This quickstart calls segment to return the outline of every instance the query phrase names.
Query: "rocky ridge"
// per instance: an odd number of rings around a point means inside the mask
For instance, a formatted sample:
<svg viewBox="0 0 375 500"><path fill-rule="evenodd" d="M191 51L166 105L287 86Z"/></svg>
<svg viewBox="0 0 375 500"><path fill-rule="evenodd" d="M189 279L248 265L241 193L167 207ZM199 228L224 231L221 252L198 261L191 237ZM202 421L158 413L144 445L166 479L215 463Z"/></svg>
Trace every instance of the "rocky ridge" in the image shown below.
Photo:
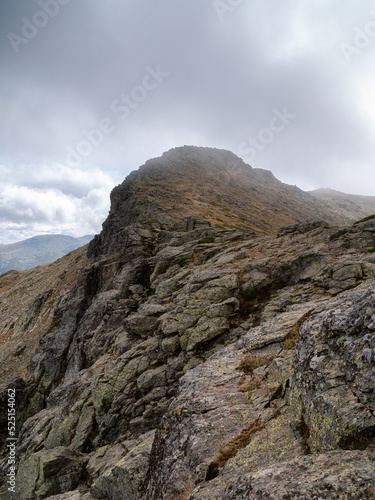
<svg viewBox="0 0 375 500"><path fill-rule="evenodd" d="M301 222L281 228L275 236L262 236L249 229L226 229L212 225L212 221L189 214L189 202L183 217L160 206L158 196L150 195L148 183L156 184L163 175L162 160L134 174L112 192L112 209L100 235L89 245L88 260L68 298L58 309L59 324L45 332L17 387L25 408L19 418L17 499L168 499L346 498L351 499L374 498L375 484L374 460L375 408L373 379L375 368L375 311L374 290L375 268L375 218L344 228L321 222ZM1 388L0 396L4 397L13 380ZM181 169L187 169L185 149ZM184 175L190 180L195 165ZM6 454L1 465L6 470Z"/></svg>
<svg viewBox="0 0 375 500"><path fill-rule="evenodd" d="M279 227L312 219L321 219L334 224L343 224L353 222L361 217L352 218L338 213L324 202L294 186L287 185L276 179L270 171L251 167L231 152L212 148L202 148L189 146L172 149L160 157L148 161L136 171L132 172L121 185L117 186L111 193L111 212L104 226L103 238L108 241L107 227L112 226L118 218L118 214L122 212L121 225L125 225L137 221L144 222L156 220L162 225L173 228L177 221L189 216L206 220L220 229L237 229L254 231L261 235L276 234Z"/></svg>

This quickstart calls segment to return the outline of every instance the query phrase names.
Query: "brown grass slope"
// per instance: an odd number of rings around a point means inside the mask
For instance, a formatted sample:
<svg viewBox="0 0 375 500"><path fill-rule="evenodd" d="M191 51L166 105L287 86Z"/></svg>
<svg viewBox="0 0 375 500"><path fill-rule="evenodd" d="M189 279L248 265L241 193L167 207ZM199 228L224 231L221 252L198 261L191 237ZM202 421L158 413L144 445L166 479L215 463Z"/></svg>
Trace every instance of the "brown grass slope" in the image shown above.
<svg viewBox="0 0 375 500"><path fill-rule="evenodd" d="M353 195L330 189L318 189L310 192L310 194L327 205L340 216L348 217L352 223L367 216L375 213L375 196Z"/></svg>
<svg viewBox="0 0 375 500"><path fill-rule="evenodd" d="M71 291L75 284L80 273L87 261L86 255L87 245L78 249L50 264L41 266L25 271L10 271L0 276L0 385L14 376L24 376L26 372L26 367L40 340L44 335L58 326L59 320L54 318L55 310L63 305L69 297Z"/></svg>
<svg viewBox="0 0 375 500"><path fill-rule="evenodd" d="M124 193L124 185L126 184L127 199L132 196L137 197L138 210L133 210L146 218L156 214L158 222L166 223L190 216L208 220L219 228L231 228L251 230L263 235L275 233L280 226L313 219L322 219L332 224L344 224L349 222L348 218L299 188L285 184L276 179L270 171L252 168L231 152L212 148L185 146L170 150L159 158L150 160L125 179L124 183L116 188L112 194L112 208L114 212L120 209L123 199L116 200L116 192Z"/></svg>

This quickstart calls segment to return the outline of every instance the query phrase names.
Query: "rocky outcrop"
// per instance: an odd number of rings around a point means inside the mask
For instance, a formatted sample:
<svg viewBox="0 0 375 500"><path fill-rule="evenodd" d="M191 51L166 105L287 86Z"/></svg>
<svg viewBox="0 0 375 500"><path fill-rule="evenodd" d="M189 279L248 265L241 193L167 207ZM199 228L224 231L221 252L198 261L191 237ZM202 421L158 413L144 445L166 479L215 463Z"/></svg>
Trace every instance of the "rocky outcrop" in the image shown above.
<svg viewBox="0 0 375 500"><path fill-rule="evenodd" d="M375 301L373 284L360 287L317 310L316 314L302 326L295 358L297 363L291 386L291 404L304 421L309 430L309 436L305 443L312 452L319 453L323 450L348 449L365 449L372 444L375 434L375 401L373 379L375 372L375 321Z"/></svg>
<svg viewBox="0 0 375 500"><path fill-rule="evenodd" d="M177 498L187 487L186 496L189 500L220 498L230 499L285 498L373 498L375 479L375 442L373 376L374 372L373 324L374 288L371 284L346 293L339 298L318 304L313 302L284 313L256 328L252 329L234 344L222 350L181 379L179 392L157 433L152 453L145 498ZM291 333L297 327L300 333L295 350L290 348Z"/></svg>
<svg viewBox="0 0 375 500"><path fill-rule="evenodd" d="M177 157L168 156L164 162L154 161L113 191L111 212L100 233L89 246L88 261L67 298L54 309L54 327L46 330L28 366L28 374L17 381L25 412L18 418L18 499L142 499L283 498L370 498L375 490L374 463L374 422L373 379L375 359L373 339L375 310L373 300L375 219L341 228L321 222L301 222L279 230L278 236L261 236L252 230L219 228L210 220L188 214L183 218L169 211L147 192L151 184L162 190ZM186 174L176 166L175 174L182 182L201 167L193 154L194 162ZM180 164L186 167L185 151ZM6 471L6 453L1 464Z"/></svg>
<svg viewBox="0 0 375 500"><path fill-rule="evenodd" d="M2 320L0 326L0 340L1 344L0 359L0 386L14 376L24 377L26 373L26 367L36 349L41 338L52 330L56 331L61 319L61 309L68 300L72 288L76 283L79 275L87 262L87 247L81 247L53 263L26 271L11 271L0 276L0 315Z"/></svg>
<svg viewBox="0 0 375 500"><path fill-rule="evenodd" d="M111 194L111 210L108 218L103 227L103 231L94 244L97 249L100 240L100 250L109 245L114 249L122 238L122 232L126 226L135 222L141 222L150 225L158 223L164 227L177 228L182 218L191 217L207 221L222 229L236 229L253 231L262 235L276 234L278 229L282 226L319 219L324 220L332 224L354 223L353 218L341 214L313 196L297 188L278 181L271 172L250 167L230 151L189 146L172 149L160 157L148 161L136 171L131 173L122 184L116 187Z"/></svg>

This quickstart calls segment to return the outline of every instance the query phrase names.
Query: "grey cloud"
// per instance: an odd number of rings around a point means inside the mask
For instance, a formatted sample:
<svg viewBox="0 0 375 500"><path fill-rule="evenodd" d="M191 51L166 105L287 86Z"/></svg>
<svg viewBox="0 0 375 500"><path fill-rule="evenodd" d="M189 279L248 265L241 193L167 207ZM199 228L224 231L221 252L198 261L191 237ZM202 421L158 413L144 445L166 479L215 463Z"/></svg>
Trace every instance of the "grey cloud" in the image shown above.
<svg viewBox="0 0 375 500"><path fill-rule="evenodd" d="M7 181L17 188L26 187L35 192L50 189L81 204L100 204L95 221L104 216L109 186L98 194L89 174L100 172L115 184L121 181L129 171L165 150L185 143L223 147L239 153L239 144L268 125L274 108L285 108L297 118L256 155L252 166L270 169L282 180L312 187L326 186L351 191L354 186L358 193L373 194L372 170L375 100L364 109L363 91L374 86L372 70L375 51L375 36L348 63L342 52L342 43L352 43L357 29L363 29L374 19L372 1L363 0L360 10L355 2L309 2L268 0L243 2L219 16L214 1L186 0L126 0L93 0L67 1L43 28L15 53L7 37L10 32L21 34L23 18L32 19L46 1L4 0L0 8L0 55L3 69L0 79L0 157L3 164L15 172ZM124 121L111 108L113 101L142 83L147 67L158 67L170 74L134 108ZM75 149L85 139L84 132L96 129L105 117L111 120L114 129L75 166L66 164L68 147ZM54 220L69 221L70 214L56 212ZM55 164L72 168L65 178ZM35 220L45 221L45 214L34 211ZM6 212L2 219L12 221L11 213ZM20 225L23 211L17 211Z"/></svg>

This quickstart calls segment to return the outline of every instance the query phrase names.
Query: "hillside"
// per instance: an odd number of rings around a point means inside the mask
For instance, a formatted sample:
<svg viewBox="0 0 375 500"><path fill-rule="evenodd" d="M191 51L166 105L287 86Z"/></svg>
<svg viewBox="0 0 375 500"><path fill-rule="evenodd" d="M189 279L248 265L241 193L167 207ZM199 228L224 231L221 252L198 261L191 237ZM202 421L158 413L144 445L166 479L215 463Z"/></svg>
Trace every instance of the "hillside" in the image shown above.
<svg viewBox="0 0 375 500"><path fill-rule="evenodd" d="M231 152L217 149L187 146L169 150L159 158L150 160L126 178L123 184L114 189L111 195L112 211L122 210L129 200L133 203L129 207L132 218L143 222L152 221L155 214L162 225L167 225L188 216L205 219L221 229L235 228L254 231L260 234L275 234L280 226L311 219L321 219L337 224L350 222L347 217L342 216L314 197L296 187L285 184L276 179L270 171L254 169ZM129 222L130 218L125 218L124 223Z"/></svg>
<svg viewBox="0 0 375 500"><path fill-rule="evenodd" d="M330 189L319 189L308 192L313 196L327 205L340 216L349 218L353 222L375 213L375 196L368 196L347 194L342 192Z"/></svg>
<svg viewBox="0 0 375 500"><path fill-rule="evenodd" d="M93 237L93 235L84 236L80 238L76 238L64 235L40 235L16 243L4 245L0 245L0 275L11 270L24 270L41 265L50 263L72 251L88 243Z"/></svg>
<svg viewBox="0 0 375 500"><path fill-rule="evenodd" d="M375 219L339 227L317 220L308 220L313 208L334 218L329 209L299 190L281 184L269 173L226 162L233 154L204 148L180 148L147 163L111 192L111 210L100 234L89 244L86 261L82 248L50 265L55 275L48 280L48 267L3 275L0 292L1 336L8 353L3 362L14 369L3 372L0 401L6 407L9 387L17 389L17 458L16 495L9 498L64 500L132 500L293 499L316 500L320 498L363 500L374 498L375 484L375 355ZM246 228L222 226L240 223L240 217L256 197L260 214L267 214L267 230L259 226L257 215ZM7 449L3 446L0 461L2 472L1 498L6 498ZM5 411L0 424L2 443L7 439ZM275 219L289 222L278 230ZM289 205L301 206L296 215ZM257 183L260 193L249 190ZM233 215L224 218L227 209Z"/></svg>
<svg viewBox="0 0 375 500"><path fill-rule="evenodd" d="M0 384L17 374L24 376L26 372L26 366L42 337L51 331L51 325L57 325L59 321L59 311L64 303L68 300L71 290L76 283L79 275L87 261L86 255L87 245L76 250L52 263L29 270L21 271L10 271L0 276L0 314L1 320L0 340L1 344L0 363Z"/></svg>

